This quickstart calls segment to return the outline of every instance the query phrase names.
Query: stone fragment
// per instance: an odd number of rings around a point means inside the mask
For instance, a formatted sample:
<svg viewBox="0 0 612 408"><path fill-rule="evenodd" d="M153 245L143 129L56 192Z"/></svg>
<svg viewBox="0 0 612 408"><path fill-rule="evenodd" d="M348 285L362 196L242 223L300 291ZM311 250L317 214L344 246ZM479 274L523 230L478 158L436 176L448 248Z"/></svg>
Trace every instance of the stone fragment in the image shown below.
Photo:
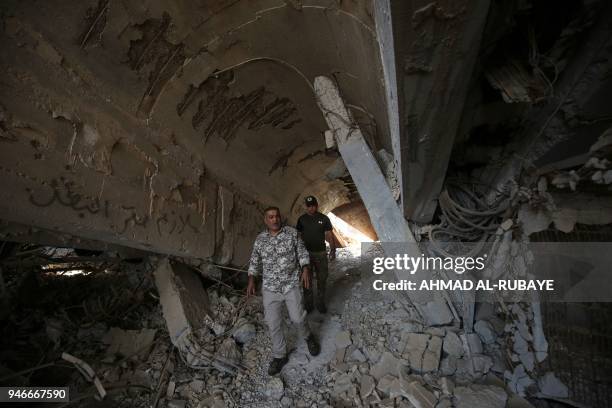
<svg viewBox="0 0 612 408"><path fill-rule="evenodd" d="M461 357L464 353L462 342L457 334L451 331L447 331L446 335L443 342L443 351L449 355L457 358Z"/></svg>
<svg viewBox="0 0 612 408"><path fill-rule="evenodd" d="M360 373L363 374L368 374L370 369L370 367L368 363L366 362L359 364L358 368Z"/></svg>
<svg viewBox="0 0 612 408"><path fill-rule="evenodd" d="M103 337L102 342L108 345L106 353L108 356L119 355L125 357L132 357L137 355L141 356L148 355L155 337L156 329L129 330L124 330L116 327L112 327L107 334Z"/></svg>
<svg viewBox="0 0 612 408"><path fill-rule="evenodd" d="M379 380L377 385L376 387L379 391L385 395L389 396L389 391L393 384L393 382L397 382L397 377L393 376L394 375L387 374Z"/></svg>
<svg viewBox="0 0 612 408"><path fill-rule="evenodd" d="M265 390L265 394L267 398L275 400L279 400L283 397L284 391L284 385L281 379L277 377L273 377L267 382Z"/></svg>
<svg viewBox="0 0 612 408"><path fill-rule="evenodd" d="M442 375L449 376L455 374L455 373L457 369L457 358L456 358L452 356L449 356L442 359L440 365L440 371Z"/></svg>
<svg viewBox="0 0 612 408"><path fill-rule="evenodd" d="M338 333L337 334L335 338L335 344L337 349L340 349L345 348L351 345L352 344L350 332L348 331L342 331Z"/></svg>
<svg viewBox="0 0 612 408"><path fill-rule="evenodd" d="M472 356L471 361L474 374L481 376L488 373L493 365L493 361L489 356L481 354L476 354Z"/></svg>
<svg viewBox="0 0 612 408"><path fill-rule="evenodd" d="M402 333L402 342L406 345L402 357L408 360L412 370L422 373L434 371L438 369L440 358L442 343L442 338L421 333Z"/></svg>
<svg viewBox="0 0 612 408"><path fill-rule="evenodd" d="M507 371L504 374L504 378L506 379L508 388L513 392L521 396L525 396L527 388L531 386L534 382L532 378L527 374L523 365L520 364L515 367L513 372Z"/></svg>
<svg viewBox="0 0 612 408"><path fill-rule="evenodd" d="M373 391L376 385L374 379L369 375L362 375L360 381L360 395L361 399L364 399L368 397Z"/></svg>
<svg viewBox="0 0 612 408"><path fill-rule="evenodd" d="M454 392L455 402L455 406L458 408L504 408L508 397L504 389L494 386L489 386L477 384L472 384L468 387L456 387Z"/></svg>
<svg viewBox="0 0 612 408"><path fill-rule="evenodd" d="M332 395L337 396L347 391L352 388L352 375L348 374L341 374L336 380L333 387L331 391Z"/></svg>
<svg viewBox="0 0 612 408"><path fill-rule="evenodd" d="M524 367L530 372L534 370L535 366L535 357L533 353L529 348L528 344L524 337L519 333L515 332L513 336L513 350Z"/></svg>
<svg viewBox="0 0 612 408"><path fill-rule="evenodd" d="M423 315L423 317L428 325L433 326L441 326L450 324L453 320L453 315L445 301L432 301L420 306L419 310Z"/></svg>
<svg viewBox="0 0 612 408"><path fill-rule="evenodd" d="M491 324L487 321L483 320L479 320L474 324L474 329L484 344L491 344L495 342L497 337L495 330Z"/></svg>
<svg viewBox="0 0 612 408"><path fill-rule="evenodd" d="M289 398L291 397L284 396L281 400L281 405L288 408L293 406L293 399Z"/></svg>
<svg viewBox="0 0 612 408"><path fill-rule="evenodd" d="M400 384L402 396L408 399L412 405L416 408L435 408L437 400L433 393L428 390L423 386L415 381L410 382L403 382Z"/></svg>
<svg viewBox="0 0 612 408"><path fill-rule="evenodd" d="M170 380L168 383L167 389L166 392L166 397L167 399L171 399L174 394L176 386L176 384L174 381Z"/></svg>
<svg viewBox="0 0 612 408"><path fill-rule="evenodd" d="M256 334L256 328L252 323L244 322L243 324L234 326L234 330L232 334L233 338L240 344L247 344L251 342L255 338Z"/></svg>
<svg viewBox="0 0 612 408"><path fill-rule="evenodd" d="M541 393L547 396L561 398L569 398L569 392L568 387L564 384L551 372L548 372L538 380L538 384Z"/></svg>
<svg viewBox="0 0 612 408"><path fill-rule="evenodd" d="M397 375L399 367L401 364L401 360L395 357L392 353L388 352L384 352L379 361L370 369L370 373L376 380L380 380L385 374Z"/></svg>
<svg viewBox="0 0 612 408"><path fill-rule="evenodd" d="M365 362L367 359L364 354L363 354L359 348L355 348L351 354L350 357L351 360L361 362Z"/></svg>
<svg viewBox="0 0 612 408"><path fill-rule="evenodd" d="M337 363L342 363L345 361L346 351L348 349L344 348L340 348L335 350L335 359Z"/></svg>
<svg viewBox="0 0 612 408"><path fill-rule="evenodd" d="M461 339L467 352L471 354L482 354L483 350L482 343L479 337L476 333L466 333L461 335Z"/></svg>

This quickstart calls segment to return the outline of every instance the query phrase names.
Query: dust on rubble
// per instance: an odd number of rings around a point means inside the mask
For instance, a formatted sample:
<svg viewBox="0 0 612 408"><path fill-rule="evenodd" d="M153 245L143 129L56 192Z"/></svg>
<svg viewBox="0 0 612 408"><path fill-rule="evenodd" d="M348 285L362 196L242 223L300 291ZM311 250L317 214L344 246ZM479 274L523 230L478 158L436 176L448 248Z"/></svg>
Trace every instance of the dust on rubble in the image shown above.
<svg viewBox="0 0 612 408"><path fill-rule="evenodd" d="M392 294L375 291L371 288L372 274L360 269L360 259L343 248L330 266L327 315L313 312L308 316L309 324L321 343L321 353L316 357L310 356L304 341L297 339L287 317L285 326L290 351L289 361L277 378L266 375L270 359L270 345L260 297L245 299L244 292L213 282L206 288L210 311L201 329L193 333L196 341L208 354L234 363L239 369L233 374L210 367L190 368L171 343L153 279L154 262L132 263L100 260L79 264L82 274L71 276L44 268L28 273L5 267L4 276L12 293L28 293L29 297L14 301L3 327L0 385L50 385L71 387L71 399L81 399L80 406L95 406L95 399L111 400L116 407L349 407L353 406L398 407L504 407L509 400L530 404L519 396L509 394L503 380L504 373L517 394L530 386L520 374L508 371L504 343L523 328L507 323L493 307L477 310L476 333L464 333L457 326L424 327L414 310ZM529 366L526 352L515 350L518 359ZM547 382L557 387L557 380L551 375ZM516 305L515 315L522 313ZM74 270L74 265L62 269Z"/></svg>

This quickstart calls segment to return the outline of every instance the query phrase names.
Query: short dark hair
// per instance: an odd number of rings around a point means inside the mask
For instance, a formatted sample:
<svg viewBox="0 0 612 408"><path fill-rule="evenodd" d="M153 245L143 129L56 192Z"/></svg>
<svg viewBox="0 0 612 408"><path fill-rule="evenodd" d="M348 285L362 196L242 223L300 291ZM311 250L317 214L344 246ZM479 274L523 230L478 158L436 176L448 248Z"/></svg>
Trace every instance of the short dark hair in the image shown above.
<svg viewBox="0 0 612 408"><path fill-rule="evenodd" d="M269 206L264 209L264 215L268 212L274 210L280 215L280 209L278 207L274 206Z"/></svg>

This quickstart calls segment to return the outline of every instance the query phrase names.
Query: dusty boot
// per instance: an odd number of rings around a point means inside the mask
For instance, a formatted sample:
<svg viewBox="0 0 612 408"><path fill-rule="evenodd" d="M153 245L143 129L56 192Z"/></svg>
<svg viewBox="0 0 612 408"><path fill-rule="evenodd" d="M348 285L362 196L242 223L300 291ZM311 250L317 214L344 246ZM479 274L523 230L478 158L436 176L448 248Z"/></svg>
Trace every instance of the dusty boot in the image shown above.
<svg viewBox="0 0 612 408"><path fill-rule="evenodd" d="M315 339L314 335L311 334L306 340L309 352L312 356L317 356L320 352L320 346L316 339Z"/></svg>
<svg viewBox="0 0 612 408"><path fill-rule="evenodd" d="M268 374L272 376L278 374L282 369L284 365L288 362L288 358L286 356L282 358L274 358L271 362L269 367Z"/></svg>

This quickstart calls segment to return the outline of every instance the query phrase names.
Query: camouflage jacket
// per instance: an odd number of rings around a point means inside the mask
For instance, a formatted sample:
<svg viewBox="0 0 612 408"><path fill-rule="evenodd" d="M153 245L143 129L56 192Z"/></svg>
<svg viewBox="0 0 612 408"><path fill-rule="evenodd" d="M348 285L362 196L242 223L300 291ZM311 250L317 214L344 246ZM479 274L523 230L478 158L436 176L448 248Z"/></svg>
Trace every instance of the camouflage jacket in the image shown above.
<svg viewBox="0 0 612 408"><path fill-rule="evenodd" d="M280 231L276 236L272 236L267 230L259 234L256 239L253 248L248 271L249 275L257 276L261 273L263 277L263 288L269 291L281 293L286 293L300 282L300 271L304 265L308 265L310 261L309 255L301 238L299 237L296 229L289 226L283 226Z"/></svg>

